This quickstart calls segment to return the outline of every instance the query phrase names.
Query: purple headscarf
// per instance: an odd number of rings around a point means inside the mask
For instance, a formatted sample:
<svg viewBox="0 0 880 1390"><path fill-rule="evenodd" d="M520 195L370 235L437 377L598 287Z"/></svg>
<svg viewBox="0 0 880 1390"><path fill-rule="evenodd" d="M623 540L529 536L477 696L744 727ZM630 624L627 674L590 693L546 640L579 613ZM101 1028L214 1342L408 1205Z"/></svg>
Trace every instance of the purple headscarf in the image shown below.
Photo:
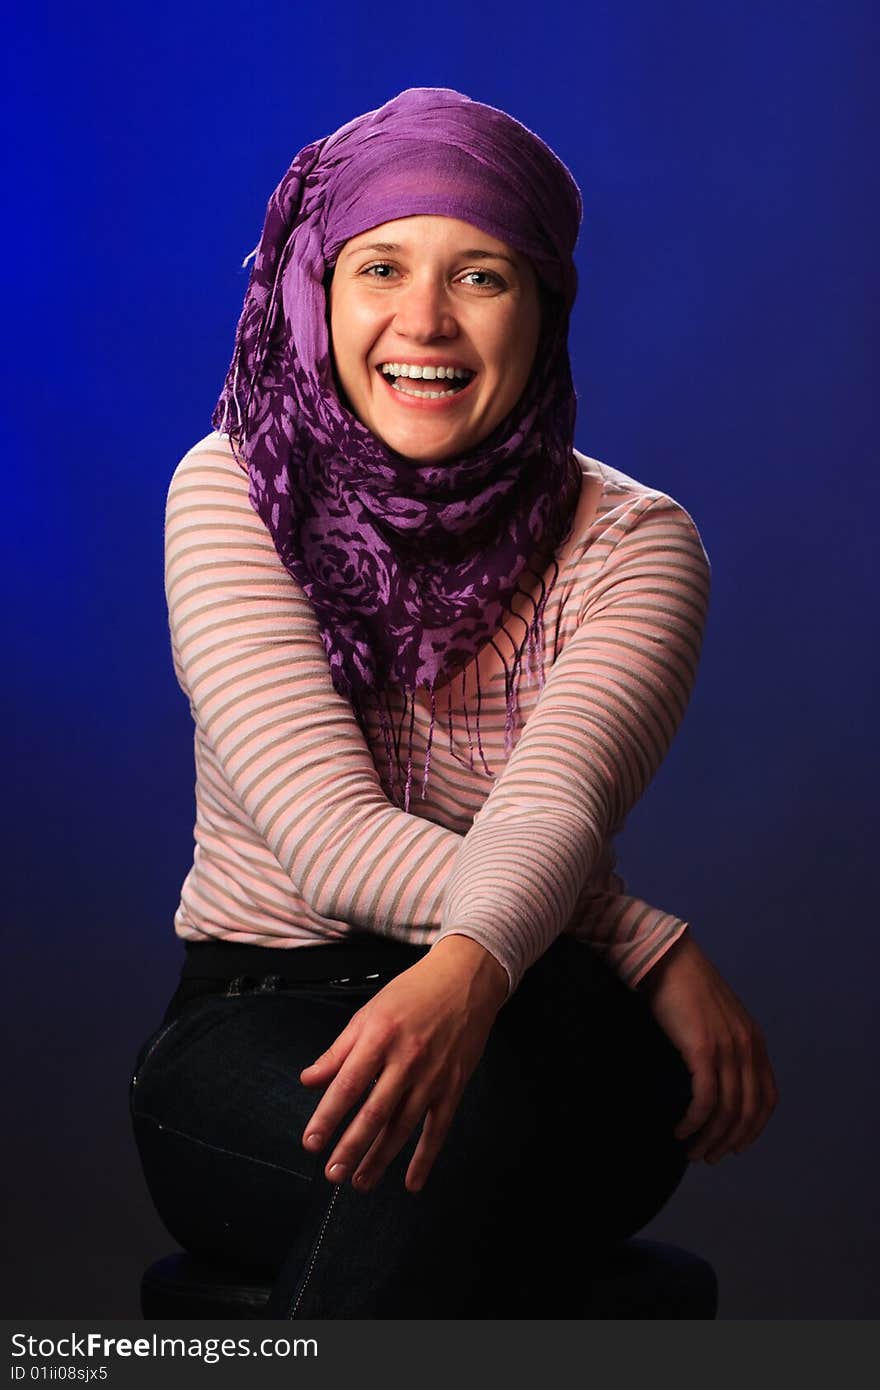
<svg viewBox="0 0 880 1390"><path fill-rule="evenodd" d="M572 454L575 402L567 346L568 316L578 285L572 257L582 210L580 194L570 172L537 136L506 114L447 89L414 88L301 150L270 199L236 337L233 359L213 418L250 474L250 501L269 529L281 560L307 596L317 617L335 688L349 699L362 726L369 706L377 708L388 749L390 794L408 809L412 768L412 697L419 686L433 692L471 660L499 629L526 572L540 577L570 525L580 485ZM530 380L512 411L480 445L457 457L430 464L401 458L343 406L335 388L327 325L326 278L346 240L382 223L417 214L444 215L468 222L530 258L543 288L543 327ZM507 674L509 747L523 657L541 656L546 590ZM392 685L404 692L403 724L409 706L410 752L402 757L387 692Z"/></svg>

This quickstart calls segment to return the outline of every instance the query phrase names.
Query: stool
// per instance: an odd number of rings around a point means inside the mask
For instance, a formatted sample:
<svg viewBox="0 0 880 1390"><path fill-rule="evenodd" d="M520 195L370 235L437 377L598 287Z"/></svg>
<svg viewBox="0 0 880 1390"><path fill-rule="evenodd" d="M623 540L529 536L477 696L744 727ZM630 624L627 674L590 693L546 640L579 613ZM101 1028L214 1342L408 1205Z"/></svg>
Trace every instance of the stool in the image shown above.
<svg viewBox="0 0 880 1390"><path fill-rule="evenodd" d="M587 1319L715 1319L717 1311L718 1287L714 1269L705 1259L676 1246L643 1239L630 1239L615 1247L586 1281L583 1316ZM272 1288L269 1276L233 1265L201 1261L180 1251L155 1262L144 1273L141 1284L141 1306L144 1319L183 1319L216 1318L240 1320L261 1318Z"/></svg>

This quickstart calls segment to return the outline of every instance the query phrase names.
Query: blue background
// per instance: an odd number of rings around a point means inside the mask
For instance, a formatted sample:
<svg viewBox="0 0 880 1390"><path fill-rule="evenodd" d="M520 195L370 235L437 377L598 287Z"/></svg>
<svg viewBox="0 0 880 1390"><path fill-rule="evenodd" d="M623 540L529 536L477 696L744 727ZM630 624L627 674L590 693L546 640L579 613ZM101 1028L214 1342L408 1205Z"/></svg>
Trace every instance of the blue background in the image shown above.
<svg viewBox="0 0 880 1390"><path fill-rule="evenodd" d="M745 0L733 7L687 1L405 6L152 2L149 6L21 7L8 19L6 99L16 142L8 156L4 302L7 326L7 647L14 655L2 692L12 742L6 833L11 912L3 1013L10 1064L6 1316L134 1316L140 1268L173 1246L150 1207L127 1126L126 1091L131 1060L170 994L179 954L170 924L193 844L191 719L172 673L161 576L164 495L177 459L209 429L247 279L239 263L257 242L267 198L298 148L410 85L447 85L507 110L545 137L572 169L586 197L572 351L579 398L578 447L678 498L696 518L713 565L713 600L698 687L678 741L620 841L621 863L632 890L681 915L766 1030L783 1097L767 1132L746 1155L696 1167L649 1233L693 1246L717 1265L724 1317L873 1317L878 1309L875 812L878 765L869 702L876 694L876 431L869 388L876 226L876 141L870 138L869 50L877 28L869 4Z"/></svg>

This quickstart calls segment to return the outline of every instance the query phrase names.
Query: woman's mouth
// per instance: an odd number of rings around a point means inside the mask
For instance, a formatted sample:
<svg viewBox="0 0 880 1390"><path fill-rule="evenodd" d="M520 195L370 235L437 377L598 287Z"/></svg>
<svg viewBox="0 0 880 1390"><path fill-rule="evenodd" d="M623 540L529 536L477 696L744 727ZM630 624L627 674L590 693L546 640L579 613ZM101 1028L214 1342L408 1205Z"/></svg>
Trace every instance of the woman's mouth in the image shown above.
<svg viewBox="0 0 880 1390"><path fill-rule="evenodd" d="M380 364L376 369L388 387L398 395L416 400L427 401L446 400L459 395L466 391L477 375L469 369L453 365L439 364L433 365L390 362ZM425 385L415 385L416 380Z"/></svg>

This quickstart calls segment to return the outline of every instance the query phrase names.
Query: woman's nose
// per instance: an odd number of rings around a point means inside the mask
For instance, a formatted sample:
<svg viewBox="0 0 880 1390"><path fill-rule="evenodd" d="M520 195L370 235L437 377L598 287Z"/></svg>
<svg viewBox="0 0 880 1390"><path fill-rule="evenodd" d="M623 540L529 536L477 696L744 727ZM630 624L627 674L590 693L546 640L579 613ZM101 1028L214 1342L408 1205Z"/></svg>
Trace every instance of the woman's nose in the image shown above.
<svg viewBox="0 0 880 1390"><path fill-rule="evenodd" d="M445 284L433 279L421 281L414 281L404 288L397 299L394 326L395 330L402 336L415 341L430 341L439 337L448 338L457 335L457 325L448 300Z"/></svg>

